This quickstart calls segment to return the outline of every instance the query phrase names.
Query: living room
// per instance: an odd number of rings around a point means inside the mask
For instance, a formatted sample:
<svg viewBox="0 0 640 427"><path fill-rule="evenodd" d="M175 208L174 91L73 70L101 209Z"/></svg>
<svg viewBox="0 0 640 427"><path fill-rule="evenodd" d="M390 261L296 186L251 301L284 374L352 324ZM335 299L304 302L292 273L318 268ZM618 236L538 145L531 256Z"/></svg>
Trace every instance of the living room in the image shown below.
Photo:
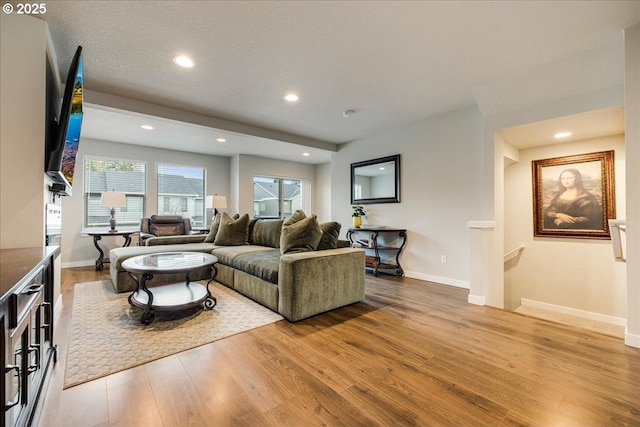
<svg viewBox="0 0 640 427"><path fill-rule="evenodd" d="M492 307L514 309L512 297L529 299L582 312L597 314L611 321L625 321L626 327L625 341L629 346L640 347L639 272L632 255L638 251L637 236L627 236L628 263L616 263L611 255L610 241L571 239L534 239L531 208L519 200L514 207L512 196L518 194L531 203L531 178L528 174L530 161L555 157L611 150L615 152L615 189L617 217L636 224L640 215L636 188L626 183L638 181L638 119L632 114L638 103L632 71L622 78L624 67L631 67L638 59L632 47L638 26L636 21L634 30L628 30L626 54L620 38L595 45L595 49L525 72L532 93L546 84L535 76L551 74L557 77L552 89L565 86L572 75L558 71L570 68L569 63L589 63L613 43L616 68L612 86L601 87L599 82L579 91L569 88L549 96L550 87L530 104L507 104L499 95L512 89L508 80L494 81L475 87L470 105L420 117L406 116L403 123L345 143L308 148L323 152L331 159L320 163L275 159L244 153L226 156L153 148L92 137L83 138L78 155L146 161L150 171L147 181L147 215L157 205L155 165L161 162L207 168L207 193L227 195L227 213L253 212L251 179L256 175L275 176L308 180L312 184L309 208L321 221L336 220L342 224L342 239L351 221L350 186L350 163L396 154L401 154L402 203L367 205L365 223L407 228L408 242L402 260L406 278L458 287ZM495 134L507 129L595 111L604 112L618 108L626 118L625 129L609 134L575 140L562 146L524 147L515 156L497 144ZM61 265L64 269L94 265L96 252L92 241L83 228L83 194L81 187L70 196L58 199L63 211ZM535 255L532 270L545 265L549 257L558 257L567 252L574 254L560 272L556 265L553 274L514 291L514 287L522 287L522 278L513 279L512 271L505 272L503 255L526 240L524 254ZM481 233L491 234L485 268L479 272L474 269L475 253L469 221L496 221ZM103 88L93 91L89 80L86 101L108 110L125 111L123 98L106 94ZM178 108L163 107L163 120L198 125L202 115L188 113ZM147 102L128 102L128 112L141 118L156 117L158 108ZM503 158L519 157L520 169L515 176L503 166ZM3 249L9 235L15 235L16 223L5 222L3 209ZM119 239L104 239L102 243L109 249L123 244ZM349 118L338 117L345 123L357 123L358 113ZM79 167L75 180L82 183L83 175ZM9 180L3 173L3 194ZM69 40L68 45L81 44L82 40ZM573 285L560 288L570 277ZM585 287L575 290L575 283L583 283ZM33 240L28 229L25 241ZM510 145L518 142L505 139Z"/></svg>

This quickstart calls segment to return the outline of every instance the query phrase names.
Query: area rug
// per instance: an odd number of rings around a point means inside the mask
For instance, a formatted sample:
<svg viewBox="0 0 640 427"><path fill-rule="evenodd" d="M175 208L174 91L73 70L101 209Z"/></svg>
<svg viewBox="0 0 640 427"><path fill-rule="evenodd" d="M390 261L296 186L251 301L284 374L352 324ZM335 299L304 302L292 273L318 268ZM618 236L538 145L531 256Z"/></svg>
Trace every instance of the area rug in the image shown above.
<svg viewBox="0 0 640 427"><path fill-rule="evenodd" d="M139 321L143 310L131 306L127 300L129 293L116 293L110 280L76 284L74 295L70 336L65 371L64 388L70 387L230 336L245 331L281 320L283 317L215 281L209 285L210 292L217 300L217 305L211 310L204 310L200 307L178 312L157 312L154 321L148 325L144 325Z"/></svg>

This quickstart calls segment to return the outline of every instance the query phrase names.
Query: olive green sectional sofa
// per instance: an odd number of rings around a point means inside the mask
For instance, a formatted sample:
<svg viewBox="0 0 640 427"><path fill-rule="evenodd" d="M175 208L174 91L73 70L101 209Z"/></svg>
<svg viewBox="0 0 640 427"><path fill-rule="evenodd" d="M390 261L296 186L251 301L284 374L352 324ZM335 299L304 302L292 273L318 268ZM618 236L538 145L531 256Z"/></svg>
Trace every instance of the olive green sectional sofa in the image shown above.
<svg viewBox="0 0 640 427"><path fill-rule="evenodd" d="M111 279L117 292L125 292L134 290L137 284L121 266L123 261L137 255L161 252L204 252L214 254L218 259L215 280L229 287L280 314L292 322L363 300L364 294L365 254L362 250L348 247L348 243L338 239L340 224L333 222L319 224L314 214L308 217L302 211L298 211L286 220L258 219L249 220L248 215L232 218L225 214L218 214L208 235L153 237L148 239L145 246L125 247L112 249L109 254ZM146 283L184 280L184 275L159 275ZM210 278L210 270L204 269L191 273L190 280L201 280Z"/></svg>

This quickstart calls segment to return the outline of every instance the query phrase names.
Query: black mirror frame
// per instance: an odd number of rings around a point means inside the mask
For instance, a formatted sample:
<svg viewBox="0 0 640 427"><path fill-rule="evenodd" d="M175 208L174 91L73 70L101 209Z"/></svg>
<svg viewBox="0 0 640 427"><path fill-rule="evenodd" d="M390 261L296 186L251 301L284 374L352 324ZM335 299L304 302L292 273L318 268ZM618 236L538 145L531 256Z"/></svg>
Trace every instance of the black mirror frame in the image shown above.
<svg viewBox="0 0 640 427"><path fill-rule="evenodd" d="M357 203L362 204L389 203L400 203L400 154L354 163L351 164L351 203L353 204ZM362 199L355 199L354 194L355 173L355 169L359 167L368 166L380 163L385 163L388 162L393 162L395 169L395 195L391 197L372 198Z"/></svg>

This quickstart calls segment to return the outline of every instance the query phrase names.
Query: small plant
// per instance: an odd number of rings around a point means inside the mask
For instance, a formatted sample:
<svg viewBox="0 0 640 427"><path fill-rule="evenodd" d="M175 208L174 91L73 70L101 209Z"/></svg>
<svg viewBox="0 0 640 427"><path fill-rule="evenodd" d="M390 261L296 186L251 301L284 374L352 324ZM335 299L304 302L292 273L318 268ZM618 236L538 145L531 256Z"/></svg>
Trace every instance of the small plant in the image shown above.
<svg viewBox="0 0 640 427"><path fill-rule="evenodd" d="M364 209L361 205L356 203L357 204L352 205L353 210L352 217L359 217L366 216L365 210Z"/></svg>

